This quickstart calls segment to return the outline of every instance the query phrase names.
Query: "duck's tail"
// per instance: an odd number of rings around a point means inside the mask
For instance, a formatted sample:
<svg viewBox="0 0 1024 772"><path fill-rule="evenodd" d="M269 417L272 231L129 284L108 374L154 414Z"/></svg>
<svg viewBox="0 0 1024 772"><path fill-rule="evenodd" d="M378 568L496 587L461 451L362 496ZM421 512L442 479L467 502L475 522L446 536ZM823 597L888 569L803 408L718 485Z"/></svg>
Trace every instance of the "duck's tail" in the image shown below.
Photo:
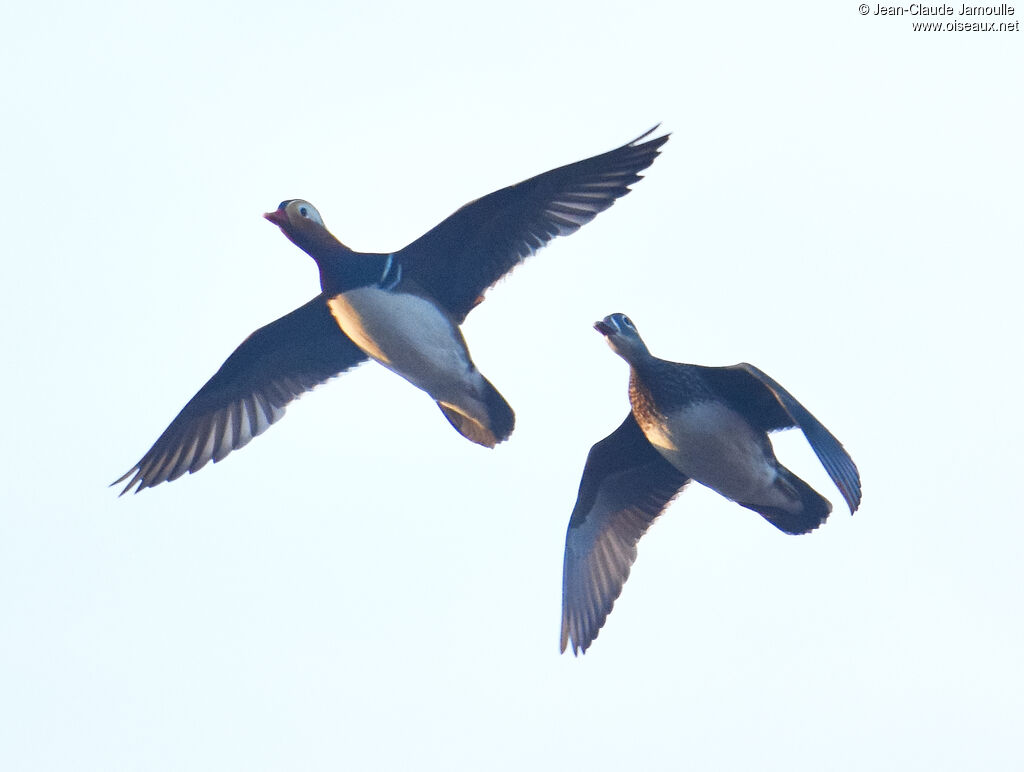
<svg viewBox="0 0 1024 772"><path fill-rule="evenodd" d="M489 381L481 376L482 386L478 401L470 405L459 405L438 401L437 403L443 414L457 431L472 442L490 448L507 439L514 429L515 419L514 411L504 398Z"/></svg>
<svg viewBox="0 0 1024 772"><path fill-rule="evenodd" d="M801 479L784 467L779 465L775 488L776 492L782 494L792 502L790 506L784 507L762 505L743 502L738 502L743 506L761 514L765 519L784 532L790 534L803 534L814 530L824 523L832 509L832 504Z"/></svg>

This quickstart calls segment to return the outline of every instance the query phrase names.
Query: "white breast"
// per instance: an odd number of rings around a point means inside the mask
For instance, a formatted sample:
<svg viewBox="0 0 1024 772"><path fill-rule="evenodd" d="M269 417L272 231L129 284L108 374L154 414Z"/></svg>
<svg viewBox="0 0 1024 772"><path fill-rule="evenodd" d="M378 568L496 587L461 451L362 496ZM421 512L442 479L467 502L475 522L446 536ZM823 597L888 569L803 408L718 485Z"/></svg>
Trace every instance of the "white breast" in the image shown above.
<svg viewBox="0 0 1024 772"><path fill-rule="evenodd" d="M460 331L442 311L425 299L412 294L387 292L376 287L364 287L340 294L328 300L328 306L343 332L366 354L442 402L452 391L461 392L473 390L481 377L473 365Z"/></svg>

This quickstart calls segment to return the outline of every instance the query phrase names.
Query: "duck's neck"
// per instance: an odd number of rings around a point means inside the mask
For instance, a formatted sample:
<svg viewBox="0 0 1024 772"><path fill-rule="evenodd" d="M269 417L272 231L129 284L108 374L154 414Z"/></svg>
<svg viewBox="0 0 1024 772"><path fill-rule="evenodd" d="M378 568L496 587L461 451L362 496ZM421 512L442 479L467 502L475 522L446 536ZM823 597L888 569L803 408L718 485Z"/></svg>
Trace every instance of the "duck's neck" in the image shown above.
<svg viewBox="0 0 1024 772"><path fill-rule="evenodd" d="M313 255L319 269L322 290L329 295L334 295L358 288L380 284L384 279L389 267L388 255L378 254L358 253L345 248Z"/></svg>
<svg viewBox="0 0 1024 772"><path fill-rule="evenodd" d="M335 254L349 254L353 252L324 227L310 223L302 227L282 227L282 231L290 241L319 262L319 257Z"/></svg>
<svg viewBox="0 0 1024 772"><path fill-rule="evenodd" d="M660 360L653 356L646 347L636 347L626 350L616 351L627 363L630 367L631 371L631 378L636 377L644 378L648 374L655 368Z"/></svg>
<svg viewBox="0 0 1024 772"><path fill-rule="evenodd" d="M386 255L369 254L356 252L341 242L325 228L320 226L300 229L291 229L284 231L289 239L315 261L319 269L321 289L332 296L358 287L371 285L379 281L385 267Z"/></svg>

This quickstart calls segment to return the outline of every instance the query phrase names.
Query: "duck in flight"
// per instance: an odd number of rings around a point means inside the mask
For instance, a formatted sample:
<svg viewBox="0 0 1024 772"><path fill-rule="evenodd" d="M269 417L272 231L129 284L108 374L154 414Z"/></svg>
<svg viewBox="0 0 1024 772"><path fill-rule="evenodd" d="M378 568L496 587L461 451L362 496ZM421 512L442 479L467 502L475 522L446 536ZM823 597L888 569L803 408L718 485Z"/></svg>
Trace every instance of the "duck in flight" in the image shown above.
<svg viewBox="0 0 1024 772"><path fill-rule="evenodd" d="M128 481L121 493L139 491L196 471L242 447L282 417L288 403L314 387L372 357L433 397L452 426L469 440L491 448L508 437L514 426L514 413L506 401L474 365L459 326L491 286L555 237L571 234L616 202L654 161L669 135L647 139L657 127L621 147L541 174L468 203L408 246L393 253L360 253L348 248L327 230L318 211L305 200L289 199L264 216L317 263L322 291L309 302L249 335L184 407L135 466L112 484Z"/></svg>
<svg viewBox="0 0 1024 772"><path fill-rule="evenodd" d="M768 432L796 427L801 430L853 514L862 500L858 469L839 441L781 385L757 368L746 363L727 367L709 367L673 362L653 357L629 317L617 312L594 324L613 350L630 365L629 396L631 410L620 427L590 449L567 531L563 570L562 653L571 642L573 653L585 652L597 636L622 589L637 555L637 541L690 479L759 514L786 534L803 534L820 527L831 511L831 503L776 460Z"/></svg>

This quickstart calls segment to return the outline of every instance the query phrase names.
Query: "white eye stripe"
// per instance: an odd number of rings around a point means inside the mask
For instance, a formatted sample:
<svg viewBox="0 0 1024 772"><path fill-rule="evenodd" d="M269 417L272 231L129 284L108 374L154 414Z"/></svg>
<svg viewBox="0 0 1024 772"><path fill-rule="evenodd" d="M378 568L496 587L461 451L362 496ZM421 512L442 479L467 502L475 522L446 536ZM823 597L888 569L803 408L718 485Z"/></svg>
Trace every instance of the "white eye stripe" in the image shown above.
<svg viewBox="0 0 1024 772"><path fill-rule="evenodd" d="M617 313L608 317L608 322L619 332L629 330L636 332L635 326L626 314Z"/></svg>

